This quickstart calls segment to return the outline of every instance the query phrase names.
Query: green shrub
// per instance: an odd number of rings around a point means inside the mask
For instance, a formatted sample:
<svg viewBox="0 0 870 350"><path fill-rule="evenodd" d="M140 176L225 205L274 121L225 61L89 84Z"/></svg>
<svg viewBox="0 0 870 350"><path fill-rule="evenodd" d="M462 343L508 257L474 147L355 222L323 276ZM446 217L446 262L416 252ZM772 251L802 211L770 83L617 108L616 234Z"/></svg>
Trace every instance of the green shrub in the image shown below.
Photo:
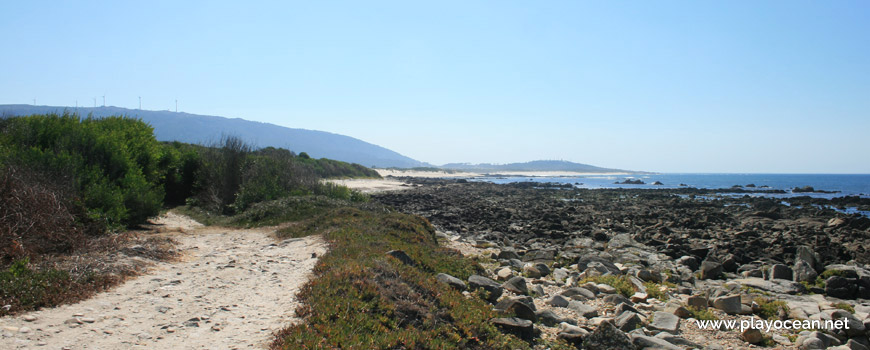
<svg viewBox="0 0 870 350"><path fill-rule="evenodd" d="M778 300L773 300L761 297L753 299L757 305L758 303L760 310L756 313L761 317L772 320L781 318L780 315L788 315L789 309L786 302Z"/></svg>
<svg viewBox="0 0 870 350"><path fill-rule="evenodd" d="M138 224L157 213L162 206L163 194L159 165L163 155L162 147L154 138L152 128L140 120L121 117L109 117L100 119L82 118L66 113L62 115L54 114L7 118L0 122L0 144L4 145L4 152L0 156L0 163L11 164L50 173L63 174L70 177L69 185L90 213L90 218L100 218L113 227Z"/></svg>
<svg viewBox="0 0 870 350"><path fill-rule="evenodd" d="M847 303L843 302L839 302L832 305L833 306L838 309L844 310L849 312L850 313L854 314L855 310L853 306Z"/></svg>
<svg viewBox="0 0 870 350"><path fill-rule="evenodd" d="M650 281L644 283L644 285L646 292L649 297L657 299L663 301L668 301L668 296L666 290L666 288L662 285L654 282Z"/></svg>
<svg viewBox="0 0 870 350"><path fill-rule="evenodd" d="M687 306L686 308L689 312L691 316L689 316L698 320L718 320L719 318L707 308L700 308L692 306Z"/></svg>
<svg viewBox="0 0 870 350"><path fill-rule="evenodd" d="M601 276L588 277L578 282L581 284L588 282L599 283L609 285L615 288L618 292L624 296L629 297L635 293L635 289L629 278L624 275L605 275Z"/></svg>

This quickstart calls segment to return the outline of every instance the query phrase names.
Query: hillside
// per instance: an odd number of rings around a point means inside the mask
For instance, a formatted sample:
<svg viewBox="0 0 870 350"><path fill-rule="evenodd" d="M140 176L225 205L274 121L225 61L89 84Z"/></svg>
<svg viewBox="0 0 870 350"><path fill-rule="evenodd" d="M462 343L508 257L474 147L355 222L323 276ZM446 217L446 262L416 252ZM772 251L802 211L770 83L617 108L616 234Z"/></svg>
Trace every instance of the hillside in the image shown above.
<svg viewBox="0 0 870 350"><path fill-rule="evenodd" d="M451 163L440 166L445 169L479 172L520 171L541 171L564 172L601 173L636 173L638 172L626 170L603 168L590 165L565 161L545 160L539 160L530 162L501 164L490 164L486 163L480 164L458 163Z"/></svg>
<svg viewBox="0 0 870 350"><path fill-rule="evenodd" d="M140 118L152 126L157 139L161 141L179 141L189 143L209 143L219 141L222 135L231 135L236 136L259 147L276 147L289 149L295 152L305 152L314 158L326 158L359 164L371 167L414 167L427 165L426 164L385 148L348 136L313 130L289 128L267 123L263 123L236 118L231 118L164 111L137 110L115 107L81 107L77 108L56 106L0 105L0 116L11 116L52 113L67 110L85 116L91 114L95 117L121 115Z"/></svg>

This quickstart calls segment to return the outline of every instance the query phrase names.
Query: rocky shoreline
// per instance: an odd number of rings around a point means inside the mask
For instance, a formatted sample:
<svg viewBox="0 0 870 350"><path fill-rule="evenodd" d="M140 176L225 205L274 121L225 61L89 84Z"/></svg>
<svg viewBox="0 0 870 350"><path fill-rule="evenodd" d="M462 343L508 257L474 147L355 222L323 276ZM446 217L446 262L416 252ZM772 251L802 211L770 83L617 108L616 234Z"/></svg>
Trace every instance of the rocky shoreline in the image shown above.
<svg viewBox="0 0 870 350"><path fill-rule="evenodd" d="M491 320L502 329L528 339L536 337L559 337L584 349L738 349L765 346L786 349L867 349L870 324L870 251L870 219L859 215L848 215L829 208L849 204L866 205L861 198L836 199L826 203L799 197L786 204L768 198L719 196L715 190L683 189L635 189L585 190L563 185L533 183L497 184L437 179L403 179L418 186L406 191L373 195L374 200L429 219L449 244L479 259L488 272L465 281L453 281L445 275L443 281L487 298L505 317ZM696 319L745 320L846 320L851 329L746 331L699 329Z"/></svg>

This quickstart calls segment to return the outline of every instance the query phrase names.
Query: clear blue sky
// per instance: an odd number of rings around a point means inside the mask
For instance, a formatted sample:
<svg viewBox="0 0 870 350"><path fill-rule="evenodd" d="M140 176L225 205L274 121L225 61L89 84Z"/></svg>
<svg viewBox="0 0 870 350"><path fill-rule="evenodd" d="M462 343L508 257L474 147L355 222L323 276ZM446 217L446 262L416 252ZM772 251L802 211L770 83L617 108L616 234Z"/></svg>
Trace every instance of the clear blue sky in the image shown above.
<svg viewBox="0 0 870 350"><path fill-rule="evenodd" d="M67 106L100 104L136 108L141 95L143 109L173 109L177 97L180 111L241 118L350 135L426 162L510 162L540 159L561 159L608 167L667 172L765 172L870 173L870 2L863 1L434 1L426 4L416 1L197 2L187 1L3 1L1 5L0 102Z"/></svg>

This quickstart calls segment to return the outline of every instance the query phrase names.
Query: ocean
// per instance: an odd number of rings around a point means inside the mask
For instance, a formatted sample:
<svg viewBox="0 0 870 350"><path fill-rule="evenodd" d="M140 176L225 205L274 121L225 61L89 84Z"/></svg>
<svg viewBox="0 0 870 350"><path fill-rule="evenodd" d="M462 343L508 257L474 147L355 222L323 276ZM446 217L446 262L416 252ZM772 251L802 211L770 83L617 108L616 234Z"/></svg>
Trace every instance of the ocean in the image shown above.
<svg viewBox="0 0 870 350"><path fill-rule="evenodd" d="M662 188L681 188L690 187L708 189L729 189L736 185L741 186L748 190L755 189L763 190L770 189L787 191L783 194L749 194L781 198L797 196L808 196L816 198L829 198L848 196L857 196L870 198L870 174L651 174L647 175L597 175L562 177L511 177L505 176L468 179L475 181L487 181L495 183L506 183L527 181L538 182L550 182L571 184L578 188L600 189L605 188L647 188L651 189ZM815 190L834 191L837 193L794 193L790 191L796 187L800 188L806 186L812 186ZM628 179L638 179L646 183L642 185L632 185L614 184ZM663 185L651 185L657 181ZM755 188L745 187L753 184Z"/></svg>

